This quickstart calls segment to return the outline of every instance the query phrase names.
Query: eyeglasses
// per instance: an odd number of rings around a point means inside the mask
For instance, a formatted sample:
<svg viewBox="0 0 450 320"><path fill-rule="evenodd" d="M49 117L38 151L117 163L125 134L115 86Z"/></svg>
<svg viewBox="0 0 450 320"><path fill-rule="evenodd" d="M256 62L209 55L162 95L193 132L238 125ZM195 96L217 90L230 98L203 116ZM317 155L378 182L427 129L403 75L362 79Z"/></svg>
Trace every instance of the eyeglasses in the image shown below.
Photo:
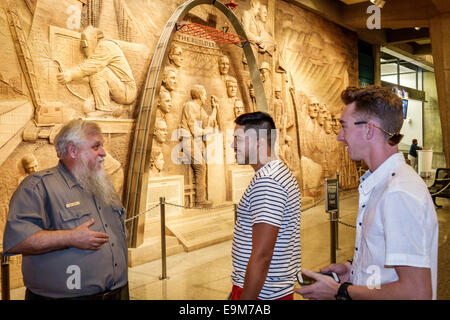
<svg viewBox="0 0 450 320"><path fill-rule="evenodd" d="M376 128L380 130L391 137L388 139L395 143L393 144L397 144L399 143L403 136L400 132L391 133L373 123L371 124ZM353 123L355 124L353 125L368 124L368 122L366 121L358 121Z"/></svg>

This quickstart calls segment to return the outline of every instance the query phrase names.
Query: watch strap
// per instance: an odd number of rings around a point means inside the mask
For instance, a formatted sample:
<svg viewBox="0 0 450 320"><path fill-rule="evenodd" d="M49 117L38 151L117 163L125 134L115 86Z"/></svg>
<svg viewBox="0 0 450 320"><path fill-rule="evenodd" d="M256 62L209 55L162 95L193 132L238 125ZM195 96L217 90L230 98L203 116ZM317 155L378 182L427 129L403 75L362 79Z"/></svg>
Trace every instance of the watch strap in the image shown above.
<svg viewBox="0 0 450 320"><path fill-rule="evenodd" d="M335 296L336 300L352 300L352 299L349 294L347 289L348 287L349 286L353 284L349 282L344 282L339 286L337 294Z"/></svg>

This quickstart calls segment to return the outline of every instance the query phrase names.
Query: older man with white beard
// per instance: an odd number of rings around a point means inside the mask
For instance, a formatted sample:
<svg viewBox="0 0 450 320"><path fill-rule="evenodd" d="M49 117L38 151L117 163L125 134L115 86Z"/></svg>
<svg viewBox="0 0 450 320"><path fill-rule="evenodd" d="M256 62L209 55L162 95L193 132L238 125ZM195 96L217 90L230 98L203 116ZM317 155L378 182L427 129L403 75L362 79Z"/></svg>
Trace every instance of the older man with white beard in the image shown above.
<svg viewBox="0 0 450 320"><path fill-rule="evenodd" d="M124 209L114 188L112 183L104 171L103 161L106 154L103 148L103 138L99 126L92 121L72 120L62 128L55 140L56 151L60 161L56 167L34 173L24 179L11 198L10 207L4 234L4 251L6 255L23 254L22 269L24 283L27 289L25 299L35 300L68 299L96 300L119 299L128 299L127 252L124 218Z"/></svg>

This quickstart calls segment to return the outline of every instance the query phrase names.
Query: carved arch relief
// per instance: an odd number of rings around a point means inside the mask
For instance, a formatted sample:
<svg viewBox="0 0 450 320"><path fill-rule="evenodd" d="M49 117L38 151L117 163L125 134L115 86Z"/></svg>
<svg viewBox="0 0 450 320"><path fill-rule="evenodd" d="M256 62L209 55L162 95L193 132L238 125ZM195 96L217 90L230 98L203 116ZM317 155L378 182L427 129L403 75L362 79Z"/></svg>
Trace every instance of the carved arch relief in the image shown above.
<svg viewBox="0 0 450 320"><path fill-rule="evenodd" d="M162 143L154 138L154 131L157 118L163 119L159 110L160 103L156 103L163 91L171 91L170 85L161 84L168 75L166 71L161 68L169 62L173 64L173 58L168 56L171 52L171 45L175 35L175 29L176 23L181 21L192 9L200 5L210 5L222 12L234 28L237 34L243 38L248 39L243 27L234 12L218 1L206 0L191 0L184 3L177 8L167 22L161 34L146 77L145 86L140 100L133 144L129 165L127 184L127 189L124 201L129 217L133 216L140 212L145 211L148 183L149 167L154 165L154 161L151 157L154 143L160 148ZM250 79L254 92L254 97L257 110L268 112L268 106L264 89L264 85L261 79L258 65L250 45L245 45L243 50L249 71ZM130 247L136 247L143 241L141 232L136 231L142 227L138 219L132 219L129 227L131 232ZM175 64L174 73L178 69Z"/></svg>

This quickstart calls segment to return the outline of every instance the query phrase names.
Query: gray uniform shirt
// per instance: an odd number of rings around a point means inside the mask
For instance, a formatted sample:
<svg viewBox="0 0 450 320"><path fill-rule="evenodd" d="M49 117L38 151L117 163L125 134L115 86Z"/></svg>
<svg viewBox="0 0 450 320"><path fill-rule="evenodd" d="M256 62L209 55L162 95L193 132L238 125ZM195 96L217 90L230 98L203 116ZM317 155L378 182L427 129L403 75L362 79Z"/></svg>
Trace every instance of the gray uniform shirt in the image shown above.
<svg viewBox="0 0 450 320"><path fill-rule="evenodd" d="M124 209L120 202L111 206L107 206L81 187L61 162L58 166L32 174L21 183L13 195L10 202L10 208L4 232L4 252L8 254L9 250L40 230L66 230L73 229L92 218L96 221L89 230L107 233L110 240L97 250L84 250L73 247L37 255L23 255L22 266L23 279L26 287L36 294L54 298L73 297L95 294L108 290L119 288L127 283L127 256L126 233L124 222Z"/></svg>

